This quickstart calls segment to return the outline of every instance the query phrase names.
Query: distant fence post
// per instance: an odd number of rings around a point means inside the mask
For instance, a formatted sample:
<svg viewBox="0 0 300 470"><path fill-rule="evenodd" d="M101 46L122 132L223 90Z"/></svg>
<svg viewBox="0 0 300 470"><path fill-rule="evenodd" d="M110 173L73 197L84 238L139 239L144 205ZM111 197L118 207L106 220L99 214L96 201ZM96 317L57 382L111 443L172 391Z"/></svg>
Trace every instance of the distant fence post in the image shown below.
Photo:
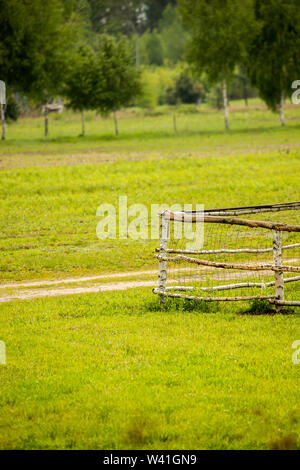
<svg viewBox="0 0 300 470"><path fill-rule="evenodd" d="M167 243L169 235L169 229L170 221L168 216L167 218L164 212L160 216L160 249L159 253L161 257L165 257L167 254ZM165 292L166 288L167 272L167 262L161 259L159 261L159 292ZM164 304L166 300L166 296L161 294L159 297L159 303L160 305Z"/></svg>
<svg viewBox="0 0 300 470"><path fill-rule="evenodd" d="M273 250L274 262L274 266L278 267L282 267L282 232L274 229L273 236ZM277 297L277 300L284 301L284 280L282 271L275 271L275 293ZM280 305L277 305L276 308L277 313L280 313L281 308Z"/></svg>

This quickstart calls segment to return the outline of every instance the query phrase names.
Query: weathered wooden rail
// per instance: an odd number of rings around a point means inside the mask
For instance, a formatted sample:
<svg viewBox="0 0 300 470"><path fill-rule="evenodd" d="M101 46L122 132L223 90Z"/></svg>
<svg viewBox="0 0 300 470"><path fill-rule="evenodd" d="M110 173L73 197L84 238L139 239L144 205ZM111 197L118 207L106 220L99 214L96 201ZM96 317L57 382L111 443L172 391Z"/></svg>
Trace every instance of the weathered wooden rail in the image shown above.
<svg viewBox="0 0 300 470"><path fill-rule="evenodd" d="M275 305L278 312L282 306L300 306L300 295L298 300L285 300L285 284L300 282L300 275L284 278L284 273L300 273L300 259L294 259L288 264L284 264L282 257L283 252L300 248L300 242L294 243L282 244L283 233L300 234L300 225L291 224L273 221L245 219L236 216L250 214L289 211L300 211L300 202L294 202L280 204L207 210L202 213L195 211L179 212L165 211L160 214L160 245L155 254L159 261L159 280L158 287L153 292L159 295L160 302L164 302L166 297L183 298L190 300L213 301L243 301L257 299L264 299ZM174 248L169 248L168 244L171 222L216 224L245 227L249 229L261 229L273 232L272 246L266 247L225 248L193 250ZM168 263L183 263L225 271L230 270L247 273L249 277L254 272L263 272L275 278L268 282L241 282L212 286L175 285L167 286ZM247 254L258 255L272 253L272 262L228 262L194 257L195 255L218 256L222 254L243 255ZM249 288L258 288L262 289L274 287L274 293L269 295L245 295L224 297L191 295L194 290L211 293L229 290Z"/></svg>

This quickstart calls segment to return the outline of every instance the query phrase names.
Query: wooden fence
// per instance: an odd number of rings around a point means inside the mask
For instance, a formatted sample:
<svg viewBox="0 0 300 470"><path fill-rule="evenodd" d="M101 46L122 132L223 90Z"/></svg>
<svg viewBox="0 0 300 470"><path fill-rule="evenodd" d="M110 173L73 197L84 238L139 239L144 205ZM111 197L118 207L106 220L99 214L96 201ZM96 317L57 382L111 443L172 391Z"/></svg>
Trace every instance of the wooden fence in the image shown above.
<svg viewBox="0 0 300 470"><path fill-rule="evenodd" d="M216 301L244 301L256 299L264 299L275 305L278 312L282 306L300 306L300 292L299 288L300 274L300 225L294 223L300 213L300 202L280 204L207 210L201 214L195 211L183 212L164 211L160 216L160 245L155 255L159 261L159 280L158 287L153 292L159 295L160 302L164 302L166 297L181 298L211 302ZM256 230L254 243L258 244L265 233L267 242L272 239L270 246L242 246L216 246L216 239L220 244L222 240L220 233L214 237L213 248L209 244L213 237L212 231L208 234L202 250L191 250L175 245L171 247L170 226L174 222L183 224L198 223L204 224L204 229L208 224L229 225L233 235L237 229L237 242L241 237L241 230L248 231L244 236L245 240L251 240L250 233ZM237 273L230 276L238 278L239 282L223 282L216 285L212 284L211 280L214 276L221 280L221 276L212 274L221 271L226 273ZM265 216L258 221L243 216L258 214L276 213L276 220L264 220ZM285 298L285 284L293 284L293 301ZM287 263L283 261L283 253L292 251L297 253L297 248L299 252L299 257L289 259ZM223 291L233 291L238 289L244 292L240 295L220 296L214 294ZM263 257L271 255L271 260L263 260L252 262L245 258L246 255ZM211 271L191 271L190 276L188 270L191 265L201 268L209 269ZM283 234L288 234L292 239L293 243L283 243ZM272 277L266 282L260 277L258 281L252 279L254 275ZM277 221L278 213L285 214L285 221ZM219 259L222 255L231 257L230 261ZM176 269L168 270L170 263L176 265ZM169 273L176 271L175 279L170 278ZM252 291L258 288L262 290L259 294ZM284 273L294 274L290 277L284 277ZM293 218L293 223L288 223L288 217ZM232 234L229 243L235 243ZM237 257L243 257L242 263ZM228 241L228 237L223 236L224 240ZM182 263L186 266L180 270ZM229 274L225 279L230 279Z"/></svg>

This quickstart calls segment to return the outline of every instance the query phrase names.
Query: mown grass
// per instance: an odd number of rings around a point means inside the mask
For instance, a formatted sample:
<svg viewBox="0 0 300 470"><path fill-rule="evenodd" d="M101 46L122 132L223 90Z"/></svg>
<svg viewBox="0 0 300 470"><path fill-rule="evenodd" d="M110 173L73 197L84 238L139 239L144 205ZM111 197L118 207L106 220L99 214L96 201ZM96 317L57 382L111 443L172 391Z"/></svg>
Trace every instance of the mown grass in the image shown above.
<svg viewBox="0 0 300 470"><path fill-rule="evenodd" d="M78 448L109 449L247 449L300 448L299 366L292 364L292 344L299 334L299 315L257 316L237 314L245 307L210 305L208 311L202 311L201 306L189 308L183 303L171 302L165 311L158 308L156 297L147 289L135 289L122 293L87 295L20 302L3 305L0 320L1 339L7 343L7 364L0 366L1 387L0 392L0 448L5 449L73 449Z"/></svg>
<svg viewBox="0 0 300 470"><path fill-rule="evenodd" d="M0 365L0 449L88 448L93 449L233 449L300 449L299 366L292 363L292 343L299 338L299 314L291 311L286 315L271 315L260 305L195 304L170 301L162 311L150 289L132 289L122 292L69 296L1 304L0 338L7 346L7 365ZM96 236L96 209L100 203L118 204L119 195L128 195L128 205L138 202L150 207L151 203L204 203L206 207L299 200L300 149L299 144L300 117L297 106L287 108L287 127L281 130L277 117L264 109L257 100L248 110L238 105L232 113L232 131L224 133L222 113L204 109L192 113L184 109L177 111L178 136L173 133L171 110L156 110L142 116L123 114L120 121L121 135L118 139L113 136L112 122L87 115L87 138L78 137L80 130L79 117L69 112L51 119L49 140L42 139L43 125L41 118L23 119L8 127L8 140L0 144L1 211L0 216L0 277L2 281L61 278L86 274L141 270L156 267L153 254L157 241L108 240L100 242Z"/></svg>
<svg viewBox="0 0 300 470"><path fill-rule="evenodd" d="M221 112L205 110L181 114L179 120L186 120L186 128L177 135L172 132L170 112L157 116L123 116L120 126L122 130L120 138L105 136L111 121L91 118L89 124L94 131L99 125L99 135L92 134L84 138L76 137L79 124L78 116L69 113L53 118L52 138L47 141L41 137L42 122L40 118L24 119L8 127L8 140L0 144L1 184L0 190L2 205L0 220L0 279L5 280L18 280L38 278L48 278L152 268L155 264L152 254L157 242L127 240L123 241L108 240L102 243L96 236L96 211L99 204L106 203L118 205L119 196L127 195L129 205L139 202L150 208L151 203L180 203L205 204L206 208L230 205L243 205L294 200L299 199L299 177L300 163L298 107L287 108L287 128L280 128L277 116L255 104L247 110L239 107L232 114L232 131L224 132Z"/></svg>
<svg viewBox="0 0 300 470"><path fill-rule="evenodd" d="M98 161L109 161L113 158L146 158L150 152L152 158L183 156L193 153L207 155L214 153L222 153L223 148L230 153L238 151L250 151L258 146L271 148L277 145L298 144L298 132L300 121L299 108L295 105L288 105L286 110L287 128L281 128L277 114L268 111L262 103L248 106L232 105L230 133L224 131L223 112L205 108L181 107L177 109L157 108L148 112L135 110L120 113L120 134L117 138L114 134L113 122L111 118L103 119L91 112L87 113L86 136L80 137L81 129L80 116L69 111L59 115L50 115L50 136L44 139L43 117L25 118L8 126L7 140L0 145L1 167L17 165L21 166L71 163L88 161L97 154ZM177 134L173 133L173 113L177 114ZM11 160L7 157L12 156Z"/></svg>

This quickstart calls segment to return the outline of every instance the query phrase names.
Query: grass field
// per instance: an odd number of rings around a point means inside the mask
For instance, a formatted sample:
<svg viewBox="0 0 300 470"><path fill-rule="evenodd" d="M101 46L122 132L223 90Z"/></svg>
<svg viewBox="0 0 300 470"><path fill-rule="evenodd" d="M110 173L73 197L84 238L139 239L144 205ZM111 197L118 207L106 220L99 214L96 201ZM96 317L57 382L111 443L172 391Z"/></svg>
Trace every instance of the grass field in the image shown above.
<svg viewBox="0 0 300 470"><path fill-rule="evenodd" d="M53 138L48 141L42 138L42 120L38 118L21 120L8 128L8 140L0 145L2 211L0 217L1 240L0 278L5 281L57 277L149 268L155 266L152 254L157 243L145 241L134 242L127 240L118 243L118 257L115 241L101 243L96 236L96 210L100 203L118 204L119 195L128 195L128 205L138 202L144 203L150 210L151 203L194 203L205 204L206 208L228 205L244 205L295 200L299 199L298 173L300 166L299 132L300 126L300 112L297 106L287 108L287 128L281 128L278 123L278 117L254 104L254 109L237 108L232 114L232 130L227 134L223 129L222 112L179 113L178 124L183 120L185 130L174 136L172 128L172 116L168 114L140 118L127 116L120 120L121 136L117 138L107 132L112 125L109 120L91 120L87 138L75 137L80 127L79 117L68 113L64 122L61 116L51 124ZM99 127L99 135L91 134Z"/></svg>
<svg viewBox="0 0 300 470"><path fill-rule="evenodd" d="M229 448L287 449L300 448L299 366L292 364L292 343L300 337L300 316L296 311L286 315L242 315L247 306L215 304L209 308L173 302L162 312L150 288L115 292L10 302L1 305L0 336L7 346L7 365L0 365L0 448L85 448L108 449L144 448L150 449ZM287 126L281 129L277 116L266 110L258 100L254 100L247 109L240 102L231 107L231 131L224 132L222 113L204 108L199 111L184 107L176 110L178 134L174 134L171 109L157 109L147 113L135 110L120 113L120 137L113 136L113 123L91 114L87 116L87 137L80 137L80 118L70 112L50 118L50 139L43 139L43 123L41 118L25 118L7 127L7 141L0 143L1 212L0 217L0 282L62 279L66 277L156 269L153 253L158 241L99 241L96 235L96 210L100 203L118 204L119 195L128 195L128 205L138 202L150 207L151 203L204 203L206 208L299 200L300 144L300 107L286 106Z"/></svg>

